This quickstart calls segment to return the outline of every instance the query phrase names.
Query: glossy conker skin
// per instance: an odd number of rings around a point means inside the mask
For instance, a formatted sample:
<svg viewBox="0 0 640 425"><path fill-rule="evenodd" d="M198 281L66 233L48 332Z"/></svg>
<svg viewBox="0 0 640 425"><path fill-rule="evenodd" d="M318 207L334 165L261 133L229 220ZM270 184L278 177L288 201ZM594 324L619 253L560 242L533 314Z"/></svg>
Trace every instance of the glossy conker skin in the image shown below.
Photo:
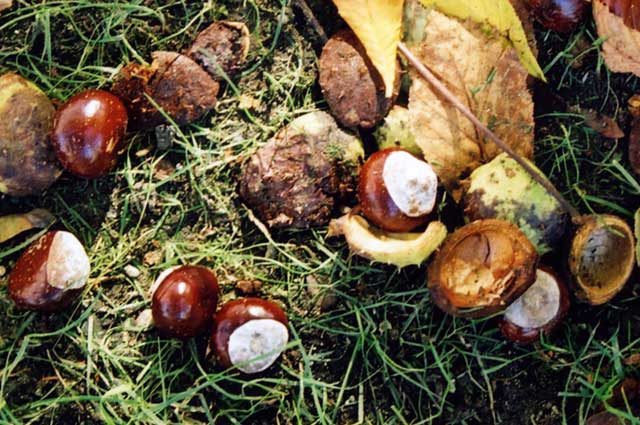
<svg viewBox="0 0 640 425"><path fill-rule="evenodd" d="M159 283L153 294L152 301L152 313L154 324L161 333L167 336L183 339L195 336L208 329L212 322L218 300L219 292L218 282L214 273L205 267L188 265L178 267L170 271Z"/></svg>
<svg viewBox="0 0 640 425"><path fill-rule="evenodd" d="M125 137L128 120L127 110L124 104L117 96L102 90L87 90L72 97L57 111L51 136L51 140L59 161L65 169L78 176L88 178L96 178L106 175L115 165Z"/></svg>
<svg viewBox="0 0 640 425"><path fill-rule="evenodd" d="M551 268L543 266L538 268L551 275L557 284L559 289L559 306L556 315L548 322L544 326L536 328L524 328L510 321L503 316L498 325L504 337L512 342L523 345L531 344L539 339L542 333L547 337L551 335L557 329L569 310L570 306L570 295L567 286Z"/></svg>
<svg viewBox="0 0 640 425"><path fill-rule="evenodd" d="M546 28L558 32L570 32L576 29L579 24L583 21L587 10L588 3L584 0L527 0L526 2L534 18Z"/></svg>
<svg viewBox="0 0 640 425"><path fill-rule="evenodd" d="M47 276L47 265L51 246L57 231L50 231L32 244L27 249L19 258L9 276L8 285L8 291L11 298L18 307L36 311L49 312L59 311L70 305L83 289L72 289L66 290L50 285Z"/></svg>
<svg viewBox="0 0 640 425"><path fill-rule="evenodd" d="M287 326L288 322L286 314L278 305L273 302L258 298L248 297L230 301L223 305L219 311L215 314L214 327L211 336L210 345L215 354L218 364L225 368L229 368L233 366L228 353L229 338L234 331L242 325L252 320L261 319L273 319Z"/></svg>
<svg viewBox="0 0 640 425"><path fill-rule="evenodd" d="M358 197L362 214L377 226L384 230L392 232L408 232L431 221L432 213L417 217L410 217L400 210L389 194L385 185L383 177L383 168L386 160L391 153L399 151L409 152L401 148L388 148L373 153L365 163L360 172L358 187Z"/></svg>

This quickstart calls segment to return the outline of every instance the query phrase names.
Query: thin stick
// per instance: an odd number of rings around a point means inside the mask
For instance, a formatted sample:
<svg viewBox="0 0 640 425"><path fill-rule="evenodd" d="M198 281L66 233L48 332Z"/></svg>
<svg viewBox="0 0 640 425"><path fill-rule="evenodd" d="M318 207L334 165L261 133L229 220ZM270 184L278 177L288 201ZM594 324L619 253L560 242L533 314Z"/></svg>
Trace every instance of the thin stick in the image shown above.
<svg viewBox="0 0 640 425"><path fill-rule="evenodd" d="M323 44L327 42L328 38L322 26L318 21L313 12L305 0L294 0L294 4L299 7L308 22L313 28L318 35L321 40Z"/></svg>
<svg viewBox="0 0 640 425"><path fill-rule="evenodd" d="M546 178L540 175L532 166L513 150L475 116L468 107L458 100L456 96L430 71L419 60L408 48L402 41L399 45L399 50L416 69L420 74L426 80L443 96L478 128L482 132L501 149L520 165L534 180L545 188L560 204L569 214L574 219L579 218L580 214L560 193Z"/></svg>

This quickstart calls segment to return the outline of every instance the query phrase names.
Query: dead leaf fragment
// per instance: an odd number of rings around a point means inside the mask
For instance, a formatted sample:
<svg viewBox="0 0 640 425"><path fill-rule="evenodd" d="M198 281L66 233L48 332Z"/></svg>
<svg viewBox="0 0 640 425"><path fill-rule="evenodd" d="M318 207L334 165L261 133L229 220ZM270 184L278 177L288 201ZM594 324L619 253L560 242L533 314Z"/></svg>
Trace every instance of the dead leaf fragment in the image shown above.
<svg viewBox="0 0 640 425"><path fill-rule="evenodd" d="M603 136L609 138L617 139L625 136L625 134L616 121L617 120L593 110L588 109L582 111L586 124L591 128Z"/></svg>
<svg viewBox="0 0 640 425"><path fill-rule="evenodd" d="M628 154L630 163L633 170L636 174L640 175L640 117L634 117L629 137L628 146Z"/></svg>
<svg viewBox="0 0 640 425"><path fill-rule="evenodd" d="M385 94L388 99L393 95L394 83L396 75L396 63L397 47L401 38L403 6L404 0L334 0L340 15L349 25L364 46L371 61L382 77L385 84Z"/></svg>
<svg viewBox="0 0 640 425"><path fill-rule="evenodd" d="M12 5L12 0L0 0L0 11L10 8Z"/></svg>
<svg viewBox="0 0 640 425"><path fill-rule="evenodd" d="M640 77L640 32L625 24L625 17L617 16L610 8L621 2L613 0L593 0L593 14L597 27L598 35L605 40L603 44L602 52L605 62L610 70L614 72L630 72ZM614 7L613 11L618 11ZM637 10L638 5L634 6ZM630 2L622 2L626 4Z"/></svg>
<svg viewBox="0 0 640 425"><path fill-rule="evenodd" d="M441 81L508 145L524 158L531 158L533 154L533 101L527 85L528 73L519 60L515 50L504 43L502 37L489 36L485 29L470 21L462 22L434 10L428 15L422 42L413 46L413 53L437 75ZM474 125L441 96L424 80L414 73L410 96L409 110L412 117L412 130L426 159L435 169L444 186L459 200L463 190L461 180L467 177L474 169L498 155L501 151L496 145L478 134Z"/></svg>
<svg viewBox="0 0 640 425"><path fill-rule="evenodd" d="M24 214L16 214L0 217L0 243L4 242L14 237L23 232L36 228L45 228L52 224L55 220L55 218L48 210L42 209L36 209Z"/></svg>

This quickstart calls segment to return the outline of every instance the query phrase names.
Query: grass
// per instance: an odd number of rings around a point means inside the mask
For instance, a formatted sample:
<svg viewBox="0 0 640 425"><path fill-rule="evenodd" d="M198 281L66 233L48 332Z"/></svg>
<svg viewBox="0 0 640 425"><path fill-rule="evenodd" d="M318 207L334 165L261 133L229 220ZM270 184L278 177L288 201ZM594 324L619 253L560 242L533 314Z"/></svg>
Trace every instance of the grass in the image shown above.
<svg viewBox="0 0 640 425"><path fill-rule="evenodd" d="M6 275L0 282L0 424L49 423L165 424L169 423L332 424L418 424L441 423L578 424L603 406L617 384L639 370L627 360L640 351L637 276L621 296L605 307L575 306L558 336L523 349L503 340L492 319L464 320L447 317L431 304L422 267L400 271L352 257L340 241L326 239L325 230L269 232L261 228L238 200L235 189L240 162L292 118L324 106L316 84L317 45L313 34L283 0L176 1L76 1L18 2L20 9L0 15L0 72L15 71L36 83L58 102L85 88L108 87L118 68L130 61L148 61L153 50L182 50L211 21L224 18L245 20L253 34L248 70L225 86L215 112L197 123L181 128L168 148L156 149L154 134L135 134L117 170L105 178L91 182L66 175L41 198L0 198L0 214L45 206L59 218L55 226L73 231L89 247L94 272L80 303L69 311L53 316L15 310L6 294ZM260 295L284 303L290 318L291 342L281 361L264 374L251 378L218 369L208 355L204 337L183 342L164 339L145 324L143 312L150 307L149 286L163 269L181 263L197 263L213 268L220 278L225 300L239 296L234 284L241 279L264 281ZM581 116L561 110L545 110L538 101L537 162L581 212L614 212L628 219L636 207L640 186L626 163L624 144L607 141L585 126ZM569 37L540 32L541 62L550 77L550 87L569 104L596 109L626 122L625 99L638 90L638 80L611 74L603 67L593 26L590 22ZM0 265L9 271L22 250L38 233L0 246ZM124 272L128 264L142 272L134 279ZM615 413L637 424L628 408ZM330 14L322 17L329 31L334 24ZM571 66L579 58L585 62L579 69ZM586 39L587 49L575 50Z"/></svg>

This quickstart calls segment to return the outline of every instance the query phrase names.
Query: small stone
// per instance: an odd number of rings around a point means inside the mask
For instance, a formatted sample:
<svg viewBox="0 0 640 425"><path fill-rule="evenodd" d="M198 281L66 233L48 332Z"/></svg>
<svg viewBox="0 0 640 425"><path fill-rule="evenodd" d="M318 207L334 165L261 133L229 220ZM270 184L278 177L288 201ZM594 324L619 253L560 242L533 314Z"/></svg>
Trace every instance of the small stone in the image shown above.
<svg viewBox="0 0 640 425"><path fill-rule="evenodd" d="M141 273L139 269L132 265L127 265L124 267L124 271L127 276L134 279L140 276Z"/></svg>
<svg viewBox="0 0 640 425"><path fill-rule="evenodd" d="M6 273L6 268L4 266L0 266L0 277L3 277Z"/></svg>
<svg viewBox="0 0 640 425"><path fill-rule="evenodd" d="M146 330L150 329L153 325L153 318L151 309L145 309L138 315L134 322L135 327L142 330Z"/></svg>

